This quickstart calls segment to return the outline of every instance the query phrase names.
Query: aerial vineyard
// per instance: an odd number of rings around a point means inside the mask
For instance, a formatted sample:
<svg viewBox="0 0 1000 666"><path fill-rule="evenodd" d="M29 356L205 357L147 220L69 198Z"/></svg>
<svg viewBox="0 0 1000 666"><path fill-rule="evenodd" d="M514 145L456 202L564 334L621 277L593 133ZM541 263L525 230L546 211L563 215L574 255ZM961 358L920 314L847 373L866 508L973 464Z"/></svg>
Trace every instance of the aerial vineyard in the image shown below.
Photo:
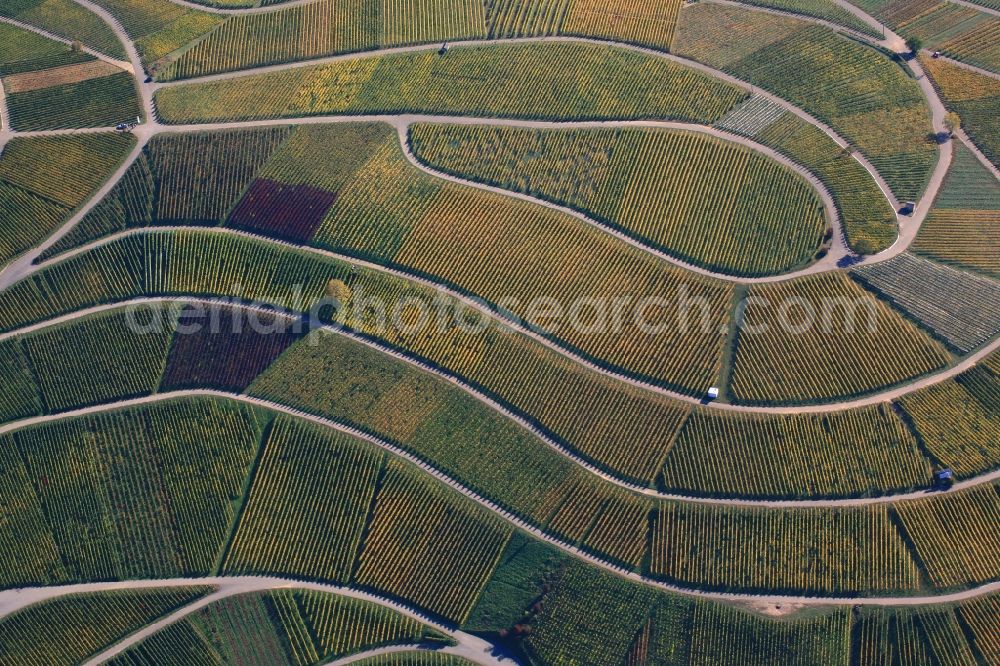
<svg viewBox="0 0 1000 666"><path fill-rule="evenodd" d="M996 113L1000 105L1000 80L967 69L944 60L921 56L920 61L947 107L958 114L961 120L961 127L975 144L994 165L1000 166L1000 114Z"/></svg>
<svg viewBox="0 0 1000 666"><path fill-rule="evenodd" d="M131 120L142 114L132 76L124 71L112 75L83 81L11 94L6 97L12 126L19 131L25 131L93 127L113 127L119 122Z"/></svg>
<svg viewBox="0 0 1000 666"><path fill-rule="evenodd" d="M71 211L83 202L121 162L134 144L132 137L100 133L71 136L32 137L15 137L6 144L0 157L0 236L0 265L41 241L67 219Z"/></svg>
<svg viewBox="0 0 1000 666"><path fill-rule="evenodd" d="M944 466L953 469L958 476L971 476L995 468L1000 462L1000 376L984 364L958 375L954 380L946 381L903 396L900 400L901 405L927 450Z"/></svg>
<svg viewBox="0 0 1000 666"><path fill-rule="evenodd" d="M359 3L348 0L322 0L272 12L232 17L178 58L161 76L167 80L192 77L265 65L396 46L481 38L485 36L482 4L474 0L397 0L391 4L368 0Z"/></svg>
<svg viewBox="0 0 1000 666"><path fill-rule="evenodd" d="M652 532L650 570L653 575L686 584L726 590L759 590L838 595L869 591L889 592L910 589L919 585L919 572L884 505L858 507L811 509L792 509L753 507L724 507L665 501L659 507Z"/></svg>
<svg viewBox="0 0 1000 666"><path fill-rule="evenodd" d="M0 77L4 78L5 92L8 85L7 78L26 72L33 72L75 63L94 60L92 56L74 51L67 45L6 23L0 23ZM0 16L6 16L5 10L0 8Z"/></svg>
<svg viewBox="0 0 1000 666"><path fill-rule="evenodd" d="M24 349L22 341L14 337L0 341L0 365L3 369L0 384L0 424L21 418L40 414L43 408L37 385L27 356Z"/></svg>
<svg viewBox="0 0 1000 666"><path fill-rule="evenodd" d="M167 391L195 387L242 391L286 349L300 337L301 333L293 323L272 314L218 307L208 309L190 305L177 319L177 331L167 361L160 389Z"/></svg>
<svg viewBox="0 0 1000 666"><path fill-rule="evenodd" d="M147 71L154 73L173 60L170 56L186 45L211 32L225 20L220 15L186 8L171 2L160 2L156 0L94 0L96 4L107 10L123 27L133 41Z"/></svg>
<svg viewBox="0 0 1000 666"><path fill-rule="evenodd" d="M453 47L443 56L433 49L421 52L372 56L220 81L169 86L156 91L157 108L163 121L175 124L197 122L338 114L422 113L568 120L572 119L657 118L712 123L745 97L744 90L674 62L623 49L589 44L555 43L551 44L507 44Z"/></svg>
<svg viewBox="0 0 1000 666"><path fill-rule="evenodd" d="M6 95L5 121L18 131L92 127L110 127L141 114L136 90L131 75L118 68L64 44L7 24L0 24L0 75Z"/></svg>
<svg viewBox="0 0 1000 666"><path fill-rule="evenodd" d="M154 392L159 383L173 332L169 312L157 307L140 307L120 313L104 314L43 330L25 338L25 349L47 411L57 412L115 399L124 399Z"/></svg>
<svg viewBox="0 0 1000 666"><path fill-rule="evenodd" d="M1000 73L1000 51L995 46L1000 34L1000 19L966 5L962 6L948 2L939 2L928 10L915 12L911 16L901 12L891 16L895 29L903 35L920 39L926 48L941 52L948 57Z"/></svg>
<svg viewBox="0 0 1000 666"><path fill-rule="evenodd" d="M384 590L459 623L466 619L497 563L511 535L511 528L495 517L462 501L459 496L411 466L392 460L387 464L367 531L355 579L358 584Z"/></svg>
<svg viewBox="0 0 1000 666"><path fill-rule="evenodd" d="M943 496L897 503L894 508L899 517L902 527L933 584L945 588L995 580L1000 566L1000 497L996 485L986 485Z"/></svg>
<svg viewBox="0 0 1000 666"><path fill-rule="evenodd" d="M727 605L696 602L695 606L690 645L690 663L738 666L759 660L763 663L783 663L792 654L803 663L822 664L850 664L850 636L851 620L846 610L829 610L791 622L769 621L757 614Z"/></svg>
<svg viewBox="0 0 1000 666"><path fill-rule="evenodd" d="M235 514L230 499L238 495L251 465L264 422L261 416L247 408L202 400L189 400L79 417L20 430L8 436L4 449L16 450L23 459L23 474L37 482L37 502L48 524L34 527L51 545L33 552L22 568L56 550L56 562L47 565L48 583L142 577L146 578L203 575L211 571Z"/></svg>
<svg viewBox="0 0 1000 666"><path fill-rule="evenodd" d="M701 494L758 497L794 497L834 495L873 494L926 486L931 480L931 468L903 423L886 405L824 414L772 416L742 415L697 408L685 424L665 460L663 474L666 487ZM781 459L781 472L776 474L774 464Z"/></svg>
<svg viewBox="0 0 1000 666"><path fill-rule="evenodd" d="M918 199L936 162L936 146L926 138L932 131L929 110L917 84L882 52L836 34L828 28L802 21L730 6L702 4L682 10L673 52L700 60L788 100L830 126L859 149L881 173L900 200ZM743 35L736 43L724 36L735 33Z"/></svg>
<svg viewBox="0 0 1000 666"><path fill-rule="evenodd" d="M1000 280L1000 253L993 251L1000 240L1000 184L969 150L957 142L954 146L954 159L943 187L911 247L912 252L968 270L977 271Z"/></svg>
<svg viewBox="0 0 1000 666"><path fill-rule="evenodd" d="M658 601L657 596L651 589L634 585L606 572L596 571L577 564L569 564L550 585L551 591L543 596L541 605L542 609L532 621L531 632L524 643L529 652L545 663L586 663L599 664L624 663L632 642L650 615L650 606ZM682 606L687 602L672 599L666 602Z"/></svg>
<svg viewBox="0 0 1000 666"><path fill-rule="evenodd" d="M829 0L740 0L748 4L816 18L840 25L875 38L881 38L881 33L846 9Z"/></svg>
<svg viewBox="0 0 1000 666"><path fill-rule="evenodd" d="M0 619L0 661L11 666L34 666L38 664L57 664L80 663L173 610L193 602L210 591L208 587L175 588L113 591L62 596L30 606Z"/></svg>
<svg viewBox="0 0 1000 666"><path fill-rule="evenodd" d="M278 417L269 434L232 542L223 564L223 570L232 575L282 573L313 579L348 582L383 461L384 455L360 445L352 438Z"/></svg>
<svg viewBox="0 0 1000 666"><path fill-rule="evenodd" d="M602 466L646 484L651 483L659 472L659 463L690 408L676 400L631 386L579 365L544 346L472 311L466 306L392 276L373 271L358 270L349 282L352 292L343 324L385 341L453 373L532 420L558 440ZM382 302L390 312L406 302L443 305L448 317L446 329L439 319L400 333L380 326L373 310L365 311L365 300Z"/></svg>
<svg viewBox="0 0 1000 666"><path fill-rule="evenodd" d="M369 602L312 590L275 590L226 597L200 609L133 646L109 662L118 666L129 665L175 663L229 663L294 666L324 663L358 651L396 644L414 644L426 641L445 642L447 637L415 620Z"/></svg>
<svg viewBox="0 0 1000 666"><path fill-rule="evenodd" d="M828 189L841 215L841 221L846 241L852 250L860 254L874 254L891 246L897 238L896 216L888 200L874 179L848 150L841 149L823 130L786 111L783 116L756 134L753 139L782 153L812 171Z"/></svg>
<svg viewBox="0 0 1000 666"><path fill-rule="evenodd" d="M700 394L718 375L732 285L667 265L647 253L563 213L501 195L442 181L419 171L407 162L394 131L380 126L355 147L367 156L350 175L337 175L340 190L310 244L325 249L401 266L494 303L504 299L509 310L563 343L599 361L689 393ZM194 181L182 161L167 168L155 167L160 185L137 164L116 194L97 206L78 232L70 235L54 252L125 227L169 222L194 224L211 223L232 198L213 195L195 198L193 192L215 193L204 184L219 179L231 193L239 189L226 174L239 174L239 185L250 181L249 169L215 168ZM601 314L588 306L588 299L617 299L627 305L619 328L593 319ZM540 299L555 299L564 314L563 321L547 322L530 316ZM293 309L307 311L311 303L305 299L321 277L313 274L302 283L309 286ZM296 182L309 180L309 167L296 174L286 168L273 167L278 176ZM255 219L257 233L265 227L281 229L275 235L291 235L287 228L264 216ZM344 142L357 134L334 127L330 130ZM166 141L154 147L158 154L180 149ZM142 201L155 191L158 214ZM294 285L291 277L284 268L280 277L283 284ZM513 256L517 261L497 263L497 256ZM194 135L200 146L213 135ZM197 281L203 291L209 277L202 274ZM220 287L229 295L236 279ZM170 291L181 289L181 281L171 281ZM215 242L222 245L233 241L217 235ZM258 135L235 133L243 141ZM261 173L273 174L270 164ZM226 251L209 256L232 256ZM584 257L602 257L598 263Z"/></svg>
<svg viewBox="0 0 1000 666"><path fill-rule="evenodd" d="M410 138L416 156L436 168L464 177L525 193L577 209L684 260L719 271L748 275L780 272L808 262L819 248L825 226L822 201L803 179L780 164L748 148L691 132L652 130L529 130L508 128L419 125L412 128Z"/></svg>
<svg viewBox="0 0 1000 666"><path fill-rule="evenodd" d="M960 353L968 353L1000 333L1000 313L991 305L1000 302L1000 281L963 272L904 252L893 259L855 269L852 274L863 284L891 303ZM961 299L954 298L956 294L963 294Z"/></svg>
<svg viewBox="0 0 1000 666"><path fill-rule="evenodd" d="M825 273L777 283L751 287L743 320L739 330L730 391L735 401L753 404L790 404L819 402L874 392L941 368L949 362L950 357L944 348L891 308L841 274Z"/></svg>
<svg viewBox="0 0 1000 666"><path fill-rule="evenodd" d="M17 20L37 26L51 33L68 40L78 40L90 47L112 57L125 59L126 55L121 43L108 25L98 16L71 0L18 0L0 5L0 16ZM13 43L5 39L0 41L8 45Z"/></svg>
<svg viewBox="0 0 1000 666"><path fill-rule="evenodd" d="M984 364L963 373L954 379L909 394L900 399L900 403L929 452L944 466L951 468L960 476L971 476L996 467L1000 461L1000 376Z"/></svg>

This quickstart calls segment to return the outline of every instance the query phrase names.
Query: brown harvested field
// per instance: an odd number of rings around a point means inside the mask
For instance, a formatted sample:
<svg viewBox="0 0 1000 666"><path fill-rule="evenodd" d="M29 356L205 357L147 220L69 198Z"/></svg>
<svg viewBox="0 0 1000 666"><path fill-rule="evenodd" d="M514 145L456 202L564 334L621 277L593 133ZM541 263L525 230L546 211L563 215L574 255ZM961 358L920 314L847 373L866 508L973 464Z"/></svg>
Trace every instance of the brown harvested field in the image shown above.
<svg viewBox="0 0 1000 666"><path fill-rule="evenodd" d="M124 71L116 66L101 60L93 60L87 62L74 64L38 71L12 75L4 79L4 86L7 93L21 93L61 85L76 83L83 81L112 75Z"/></svg>

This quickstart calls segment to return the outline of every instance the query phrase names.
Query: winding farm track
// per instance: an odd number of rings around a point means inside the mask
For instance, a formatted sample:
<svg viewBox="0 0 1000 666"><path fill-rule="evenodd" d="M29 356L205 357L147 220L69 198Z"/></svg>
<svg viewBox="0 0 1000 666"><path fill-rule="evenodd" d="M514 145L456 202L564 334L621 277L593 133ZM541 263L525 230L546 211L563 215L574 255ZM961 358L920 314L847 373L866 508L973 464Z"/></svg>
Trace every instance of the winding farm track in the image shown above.
<svg viewBox="0 0 1000 666"><path fill-rule="evenodd" d="M630 580L669 592L713 600L754 604L790 604L814 606L876 605L885 606L920 605L951 602L974 598L1000 590L1000 580L955 592L933 595L893 597L889 596L863 597L831 597L720 592L687 587L654 579L605 560L584 550L550 535L438 470L414 455L392 444L351 426L329 419L258 398L221 391L192 389L166 393L84 408L54 416L35 417L0 426L0 435L18 428L66 418L106 412L134 406L151 404L183 397L205 396L223 398L267 409L301 419L331 429L367 442L415 465L427 474L502 518L515 527L581 560ZM738 504L737 500L727 500L726 503Z"/></svg>
<svg viewBox="0 0 1000 666"><path fill-rule="evenodd" d="M505 312L499 312L484 302L421 276L396 268L392 268L358 258L321 249L302 246L240 230L221 227L180 227L160 226L126 230L71 250L48 261L28 268L36 270L82 254L122 238L156 232L196 230L200 233L222 234L265 241L276 246L318 255L397 277L444 294L485 315L502 325L528 337L552 351L590 370L630 385L680 401L723 411L759 414L783 415L827 413L869 406L887 402L950 379L964 372L995 351L1000 350L1000 336L943 370L925 375L907 383L862 397L841 401L789 406L759 406L714 402L704 404L702 400L631 376L623 371L607 368L577 353ZM119 307L119 303L109 303L54 317L50 322L65 322L92 313ZM0 334L0 340L25 333L47 325L43 322ZM152 302L165 299L158 297L145 297ZM445 372L427 365L435 373ZM415 361L423 366L424 361Z"/></svg>
<svg viewBox="0 0 1000 666"><path fill-rule="evenodd" d="M421 622L453 638L458 644L438 651L466 658L478 664L502 666L513 664L513 660L493 654L496 647L487 641L449 626L414 608L393 599L354 588L273 577L241 576L216 576L212 577L120 581L0 590L0 619L31 605L70 595L140 589L151 590L175 587L198 586L215 586L216 591L180 608L122 640L85 662L85 666L103 663L165 627L179 621L206 606L232 596L260 592L283 590L318 591L374 603ZM413 650L417 646L405 646L405 650ZM370 650L364 654L376 653L380 650Z"/></svg>
<svg viewBox="0 0 1000 666"><path fill-rule="evenodd" d="M938 58L952 65L969 70L983 76L995 79L1000 81L1000 73L989 70L942 55L939 55ZM924 48L923 52L930 56L933 52Z"/></svg>
<svg viewBox="0 0 1000 666"><path fill-rule="evenodd" d="M571 545L562 542L527 524L485 498L481 497L404 452L396 453L418 464L430 474L539 539L548 542L581 559L635 581L671 592L711 599L754 604L792 604L818 606L868 604L885 606L942 603L965 600L1000 590L1000 581L949 594L905 597L831 598L784 595L760 595L714 592L686 588L650 579L602 560ZM158 123L153 98L155 87L139 81L140 94L148 122L137 128L138 146L119 170L69 222L35 252L19 260L0 276L0 290L31 273L31 261L64 234L111 189L152 135L173 129ZM942 144L937 165L914 215L901 224L900 237L896 244L884 253L868 258L867 262L881 261L903 252L915 236L940 187L951 158L951 143ZM1000 340L995 341L963 360L964 364L898 389L850 403L794 408L777 408L779 413L828 411L884 401L901 394L958 373L998 347ZM191 394L215 395L263 406L297 416L364 439L391 451L392 445L338 423L252 398L217 392L191 392ZM102 17L114 30L124 44L137 79L143 70L134 45L111 15L88 0L73 0ZM943 127L944 108L917 62L911 60L908 65L917 77L931 108L935 130ZM744 87L749 85L703 65L655 51L619 44L612 45L631 49L674 60ZM804 112L761 90L759 93L806 120L822 126ZM849 500L814 500L822 505L826 502L868 503L872 501L899 501L907 496L900 495L890 498L868 498ZM610 44L604 41L569 38L541 38L532 40L491 40L483 43L493 44L514 41L580 41ZM894 200L884 182L873 168L859 157L890 200ZM179 396L176 392L138 399L132 403L153 402ZM109 406L93 407L79 410L81 414L126 406L126 401ZM872 22L872 18L844 0L833 1ZM902 38L887 30L885 43L895 44L895 51ZM985 483L996 478L1000 470L968 482ZM305 0L265 9L272 11L314 1ZM49 417L37 417L37 422L70 416L66 413ZM1 432L14 425L25 428L29 419L2 427ZM288 119L287 124L304 123L304 119ZM721 502L737 504L745 500L721 500ZM229 77L260 72L235 72ZM167 581L147 581L153 585L171 583ZM123 585L137 586L147 582L130 582ZM836 142L838 138L827 127L827 132ZM241 125L222 123L219 128ZM352 54L344 57L358 57L365 54ZM982 160L977 148L972 150ZM301 66L316 63L294 63ZM116 585L111 582L96 585ZM805 506L800 501L794 506ZM874 25L882 29L876 20Z"/></svg>
<svg viewBox="0 0 1000 666"><path fill-rule="evenodd" d="M622 480L596 467L575 453L555 442L523 418L473 389L454 376L440 372L413 358L359 335L341 329L325 326L326 333L341 335L436 376L463 389L475 398L534 435L546 445L606 482L640 495L657 499L709 505L782 509L855 507L887 504L930 497L938 494L928 489L883 496L854 498L777 500L705 497L663 492ZM298 416L308 415L304 411L272 401L243 394L209 389L192 389L153 394L140 398L120 400L88 407L12 421L0 425L0 435L60 420L117 410L121 408L170 400L180 397L207 396L223 397ZM956 491L993 483L1000 479L1000 468L990 472L956 482L952 489ZM227 302L201 298L152 298L129 301L123 305L138 305L181 300L206 304L223 304ZM380 447L429 469L430 465L395 445L372 439ZM321 417L315 417L325 424L335 423ZM272 312L261 308L255 308L263 312ZM103 311L109 308L101 308L94 311ZM352 433L361 431L351 428Z"/></svg>
<svg viewBox="0 0 1000 666"><path fill-rule="evenodd" d="M22 29L28 31L38 34L51 40L65 44L71 45L73 41L44 30L31 24L6 17L0 16L0 23L6 23ZM101 52L83 45L82 50L86 53L93 56L98 59L129 72L131 74L135 75L135 71L132 63L115 59Z"/></svg>

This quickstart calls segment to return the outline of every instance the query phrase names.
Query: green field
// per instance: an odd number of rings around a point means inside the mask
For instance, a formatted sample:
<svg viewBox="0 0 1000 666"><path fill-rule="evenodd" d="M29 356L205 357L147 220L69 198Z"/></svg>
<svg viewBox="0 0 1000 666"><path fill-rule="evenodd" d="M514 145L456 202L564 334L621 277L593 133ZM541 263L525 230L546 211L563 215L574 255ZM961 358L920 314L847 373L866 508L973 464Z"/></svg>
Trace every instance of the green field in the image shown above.
<svg viewBox="0 0 1000 666"><path fill-rule="evenodd" d="M31 666L44 663L49 664L81 663L150 623L212 591L210 587L190 587L138 590L129 590L60 596L48 601L32 605L0 619L0 659L11 666Z"/></svg>
<svg viewBox="0 0 1000 666"><path fill-rule="evenodd" d="M453 47L443 57L434 49L412 53L371 56L262 74L252 74L224 81L183 84L160 89L155 98L163 121L176 124L213 121L346 114L417 113L566 120L656 118L700 122L713 122L744 97L744 91L682 65L628 50L585 44L557 43L553 44L503 44L473 47Z"/></svg>
<svg viewBox="0 0 1000 666"><path fill-rule="evenodd" d="M698 133L660 130L620 130L544 131L506 128L418 125L411 130L410 139L416 157L440 170L510 190L518 191L579 210L646 243L695 264L722 272L751 275L782 272L810 261L820 246L825 225L820 198L801 177L769 158L744 147Z"/></svg>
<svg viewBox="0 0 1000 666"><path fill-rule="evenodd" d="M826 123L860 150L883 176L899 200L917 200L936 162L936 147L927 137L932 131L929 110L916 82L883 52L841 36L827 28L802 21L730 6L702 4L681 11L673 52L699 60L782 97ZM740 34L743 38L735 42L724 38L728 34Z"/></svg>
<svg viewBox="0 0 1000 666"><path fill-rule="evenodd" d="M134 144L133 137L109 134L66 136L14 138L4 148L0 163L0 265L42 241L68 219L71 213L89 197L124 159Z"/></svg>

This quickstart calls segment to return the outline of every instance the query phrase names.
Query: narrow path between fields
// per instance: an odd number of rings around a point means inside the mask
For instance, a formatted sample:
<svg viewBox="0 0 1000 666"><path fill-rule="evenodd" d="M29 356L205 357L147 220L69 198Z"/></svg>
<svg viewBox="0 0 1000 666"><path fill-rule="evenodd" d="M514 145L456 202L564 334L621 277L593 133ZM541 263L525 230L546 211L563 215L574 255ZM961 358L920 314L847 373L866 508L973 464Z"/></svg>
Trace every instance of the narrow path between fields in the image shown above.
<svg viewBox="0 0 1000 666"><path fill-rule="evenodd" d="M324 324L321 328L326 334L342 336L434 376L462 390L470 396L526 431L556 452L603 481L642 496L663 500L676 500L695 504L776 508L816 508L853 507L892 503L935 496L936 492L928 488L918 490L879 496L829 499L753 499L700 496L662 491L625 480L595 465L578 453L557 442L524 417L482 393L454 374L441 370L417 358L350 330ZM158 393L136 399L125 399L57 413L31 417L0 424L0 435L37 425L88 414L110 411L123 406L168 400L178 397L201 395L217 395L265 405L273 405L276 409L298 414L301 410L271 401L233 392L208 389L192 389ZM155 303L190 302L206 304L230 304L225 300L197 297L187 298L161 297L136 299L113 305L93 307L86 314L94 314L116 308ZM991 483L1000 479L1000 467L990 472L956 482L952 489L960 490ZM240 306L246 309L273 314L273 309L256 306ZM392 451L399 454L404 450L392 445ZM53 321L50 326L63 322Z"/></svg>
<svg viewBox="0 0 1000 666"><path fill-rule="evenodd" d="M624 383L689 404L723 411L779 415L828 413L885 403L950 379L966 371L1000 348L1000 336L945 369L916 378L912 381L858 398L814 404L777 406L740 405L716 402L704 403L701 398L678 392L632 376L619 367L609 368L566 347L561 343L507 313L498 311L479 299L473 298L424 277L396 268L392 268L351 256L264 237L247 231L222 227L177 227L163 226L126 230L72 250L35 267L39 269L82 254L120 239L149 233L194 230L204 234L221 234L260 240L282 247L326 257L364 268L388 274L444 294L489 317L498 324L526 336L550 350L590 370ZM47 322L69 321L87 314L120 307L121 302L112 302L56 316ZM0 334L1 340L49 325L43 322ZM125 302L160 301L162 297L148 296Z"/></svg>
<svg viewBox="0 0 1000 666"><path fill-rule="evenodd" d="M1000 580L956 592L943 593L938 595L854 597L831 597L796 595L775 595L711 591L663 582L617 565L552 536L446 475L414 455L392 444L351 426L306 412L258 398L213 390L184 390L80 409L56 416L36 417L0 427L0 435L16 428L72 416L100 413L128 407L166 401L181 397L206 396L224 398L293 416L365 441L413 464L432 477L499 516L516 527L539 539L548 543L579 559L633 581L666 591L708 599L756 604L794 604L808 606L878 605L882 606L948 603L977 597L1000 590Z"/></svg>
<svg viewBox="0 0 1000 666"><path fill-rule="evenodd" d="M1000 17L1000 11L978 4L964 0L947 0L948 2L976 10L983 13L991 15L996 17Z"/></svg>
<svg viewBox="0 0 1000 666"><path fill-rule="evenodd" d="M949 64L969 70L983 76L994 79L1000 80L1000 73L989 70L943 55L939 55L938 59L945 61ZM928 49L924 49L921 51L931 57L934 51Z"/></svg>
<svg viewBox="0 0 1000 666"><path fill-rule="evenodd" d="M187 8L212 13L230 16L234 16L267 13L271 13L285 9L292 8L304 5L315 4L319 0L292 0L268 6L252 7L234 7L230 8L206 5L188 0L168 0L172 3Z"/></svg>
<svg viewBox="0 0 1000 666"><path fill-rule="evenodd" d="M0 22L9 24L27 31L35 33L53 41L69 45L73 45L73 40L68 39L54 34L31 24L7 17L0 16ZM115 66L126 71L135 76L136 72L132 63L115 59L101 52L91 48L81 43L82 51L100 60Z"/></svg>
<svg viewBox="0 0 1000 666"><path fill-rule="evenodd" d="M483 639L446 625L425 613L400 601L351 587L310 582L271 576L212 576L214 577L119 581L22 588L0 591L0 619L31 605L73 594L86 594L124 590L149 589L208 585L215 586L217 590L187 605L134 633L85 662L88 666L105 662L160 630L181 620L204 607L228 597L250 593L283 590L318 591L373 603L425 624L455 639L459 645L438 651L465 657L479 664L511 665L515 661L493 654L496 647Z"/></svg>

